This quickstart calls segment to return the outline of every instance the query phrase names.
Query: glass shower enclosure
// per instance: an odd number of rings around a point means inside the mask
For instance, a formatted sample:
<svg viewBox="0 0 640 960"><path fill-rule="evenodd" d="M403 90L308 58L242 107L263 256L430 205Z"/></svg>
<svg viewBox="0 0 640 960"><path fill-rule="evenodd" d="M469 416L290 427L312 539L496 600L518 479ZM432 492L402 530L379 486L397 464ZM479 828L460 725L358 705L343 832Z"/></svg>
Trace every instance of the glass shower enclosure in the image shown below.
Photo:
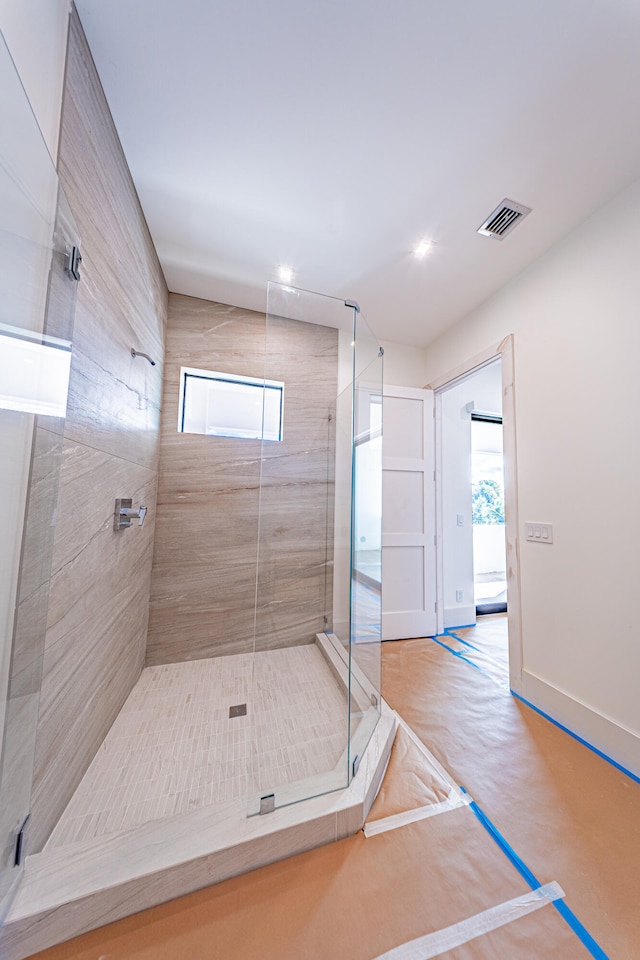
<svg viewBox="0 0 640 960"><path fill-rule="evenodd" d="M220 778L233 782L232 805L243 819L350 786L380 716L381 586L367 571L380 568L381 528L382 351L354 303L271 283L266 314L249 314L241 343L235 343L214 361L228 388L217 395L241 394L240 417L248 420L243 433L220 434L213 410L214 387L208 384L205 399L207 434L200 455L222 488L240 492L246 511L218 542L211 525L213 547L222 558L206 588L216 593L213 620L222 634L230 608L223 591L234 589L242 647L238 654L208 653L238 670L225 691L244 721L221 734ZM0 924L5 916L23 871L39 717L58 488L62 457L79 261L79 238L53 165L4 42L0 38L1 127L13 133L0 146L1 243L3 266L0 282L0 488L2 539L0 546ZM256 381L262 389L262 428L254 431ZM238 354L252 375L238 389ZM211 510L220 517L227 501L211 497ZM203 432L184 421L183 433ZM226 704L215 703L211 712L226 713ZM234 536L242 548L231 557Z"/></svg>
<svg viewBox="0 0 640 960"><path fill-rule="evenodd" d="M255 814L349 786L380 716L381 584L361 575L363 552L369 562L380 563L381 539L382 349L369 331L356 303L270 282L265 331L264 384L281 384L282 400L280 439L272 427L262 435L261 454L250 731L252 748L248 814ZM288 705L278 705L275 690L276 673Z"/></svg>
<svg viewBox="0 0 640 960"><path fill-rule="evenodd" d="M4 41L0 33L0 128L7 133L0 149L0 257L3 265L0 277L0 526L2 533L0 544L0 924L4 917L23 871L38 717L59 473L62 455L76 289L71 267L79 268L73 253L79 246L77 232L54 167Z"/></svg>

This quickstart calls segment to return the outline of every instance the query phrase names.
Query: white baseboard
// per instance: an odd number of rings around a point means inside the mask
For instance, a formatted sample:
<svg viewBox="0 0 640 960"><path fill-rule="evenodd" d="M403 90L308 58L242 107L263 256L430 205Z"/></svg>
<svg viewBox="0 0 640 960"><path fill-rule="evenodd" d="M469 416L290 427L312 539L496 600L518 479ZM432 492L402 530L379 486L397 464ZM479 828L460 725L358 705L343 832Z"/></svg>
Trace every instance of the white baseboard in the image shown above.
<svg viewBox="0 0 640 960"><path fill-rule="evenodd" d="M640 778L640 737L611 719L601 714L572 696L532 673L522 670L522 690L517 692L525 699L576 735L636 776Z"/></svg>
<svg viewBox="0 0 640 960"><path fill-rule="evenodd" d="M454 607L444 607L444 629L450 629L465 626L476 623L476 612L475 605L466 605L456 604Z"/></svg>

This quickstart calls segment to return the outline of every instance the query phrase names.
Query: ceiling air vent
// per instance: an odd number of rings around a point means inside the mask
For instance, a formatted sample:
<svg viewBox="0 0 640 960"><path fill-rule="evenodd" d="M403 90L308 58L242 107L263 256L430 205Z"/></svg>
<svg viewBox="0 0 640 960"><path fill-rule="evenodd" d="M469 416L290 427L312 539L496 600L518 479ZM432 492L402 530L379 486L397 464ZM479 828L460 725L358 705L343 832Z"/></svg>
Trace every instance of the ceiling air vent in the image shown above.
<svg viewBox="0 0 640 960"><path fill-rule="evenodd" d="M530 213L531 209L521 204L505 199L488 217L478 229L478 233L501 241L524 217Z"/></svg>

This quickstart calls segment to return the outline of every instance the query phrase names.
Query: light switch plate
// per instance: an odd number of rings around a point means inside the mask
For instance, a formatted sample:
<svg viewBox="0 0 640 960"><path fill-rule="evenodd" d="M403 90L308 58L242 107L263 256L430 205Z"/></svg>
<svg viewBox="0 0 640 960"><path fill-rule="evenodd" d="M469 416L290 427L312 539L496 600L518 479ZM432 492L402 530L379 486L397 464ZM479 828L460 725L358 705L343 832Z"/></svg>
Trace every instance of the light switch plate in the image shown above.
<svg viewBox="0 0 640 960"><path fill-rule="evenodd" d="M525 537L527 541L543 543L553 543L553 529L552 524L544 522L525 521Z"/></svg>

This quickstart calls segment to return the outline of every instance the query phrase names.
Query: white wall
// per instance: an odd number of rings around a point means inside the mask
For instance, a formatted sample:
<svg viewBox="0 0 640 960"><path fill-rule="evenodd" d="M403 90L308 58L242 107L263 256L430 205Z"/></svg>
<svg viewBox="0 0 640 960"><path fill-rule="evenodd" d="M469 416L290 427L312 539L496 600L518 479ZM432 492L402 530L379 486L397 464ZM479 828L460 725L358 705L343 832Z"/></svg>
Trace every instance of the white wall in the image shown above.
<svg viewBox="0 0 640 960"><path fill-rule="evenodd" d="M448 628L475 623L472 508L471 465L471 415L466 406L472 402L477 410L501 414L501 366L498 360L440 393L439 431L440 437L441 503L442 597L444 604L444 626ZM456 599L457 591L462 591L462 599ZM462 517L462 525L458 525L458 517Z"/></svg>
<svg viewBox="0 0 640 960"><path fill-rule="evenodd" d="M424 375L427 355L426 350L416 347L412 347L389 341L380 341L384 351L384 379L385 383L401 386L420 388L424 387L425 383Z"/></svg>
<svg viewBox="0 0 640 960"><path fill-rule="evenodd" d="M52 158L56 161L60 120L70 0L0 0L0 26Z"/></svg>
<svg viewBox="0 0 640 960"><path fill-rule="evenodd" d="M640 773L640 641L635 599L638 592L640 528L638 477L640 473L640 321L640 184L639 180L597 212L485 304L430 347L427 359L427 380L441 376L510 333L514 333L518 495L520 520L519 541L522 593L523 694L622 763ZM550 521L554 526L553 545L525 543L521 533L524 520Z"/></svg>

